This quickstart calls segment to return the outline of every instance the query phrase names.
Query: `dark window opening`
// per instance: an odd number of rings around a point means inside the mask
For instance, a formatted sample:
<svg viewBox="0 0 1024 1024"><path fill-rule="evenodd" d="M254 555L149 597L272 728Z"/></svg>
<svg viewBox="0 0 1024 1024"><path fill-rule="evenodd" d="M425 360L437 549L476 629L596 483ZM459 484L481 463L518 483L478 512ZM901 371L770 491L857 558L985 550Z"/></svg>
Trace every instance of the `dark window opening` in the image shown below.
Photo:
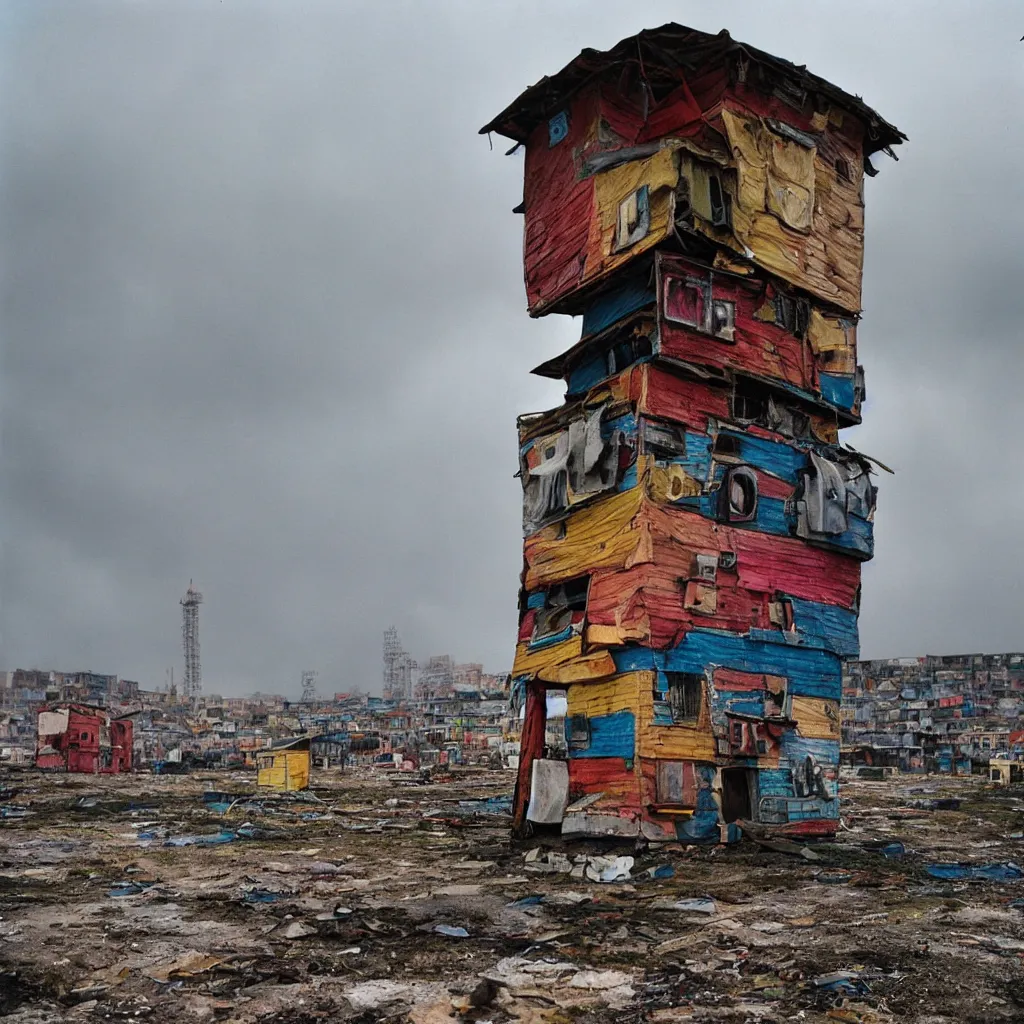
<svg viewBox="0 0 1024 1024"><path fill-rule="evenodd" d="M677 225L686 226L692 213L692 208L689 181L685 174L680 174L675 195L675 221Z"/></svg>
<svg viewBox="0 0 1024 1024"><path fill-rule="evenodd" d="M744 746L744 732L743 723L739 721L733 721L731 724L731 742L734 747L741 748Z"/></svg>
<svg viewBox="0 0 1024 1024"><path fill-rule="evenodd" d="M769 393L765 388L743 378L736 380L733 398L733 415L736 420L743 422L753 422L766 421L768 413Z"/></svg>
<svg viewBox="0 0 1024 1024"><path fill-rule="evenodd" d="M739 439L731 435L723 434L717 434L714 438L712 452L714 456L719 456L738 457L740 446Z"/></svg>
<svg viewBox="0 0 1024 1024"><path fill-rule="evenodd" d="M568 720L568 750L582 750L590 747L591 737L589 718L584 714L572 714Z"/></svg>
<svg viewBox="0 0 1024 1024"><path fill-rule="evenodd" d="M835 170L839 179L848 182L852 181L850 165L846 159L840 157L835 160Z"/></svg>
<svg viewBox="0 0 1024 1024"><path fill-rule="evenodd" d="M729 197L722 187L721 181L717 174L709 174L708 177L711 214L711 224L716 227L728 227L730 223L730 214Z"/></svg>
<svg viewBox="0 0 1024 1024"><path fill-rule="evenodd" d="M607 373L612 375L622 371L642 358L650 357L653 353L653 344L650 334L634 327L615 335L609 343L604 355Z"/></svg>
<svg viewBox="0 0 1024 1024"><path fill-rule="evenodd" d="M613 352L615 365L624 367L633 362L635 357L634 348L631 342L628 340L614 346Z"/></svg>
<svg viewBox="0 0 1024 1024"><path fill-rule="evenodd" d="M691 673L674 673L666 673L668 688L664 698L668 703L673 723L694 722L699 718L702 705L704 679L702 675Z"/></svg>
<svg viewBox="0 0 1024 1024"><path fill-rule="evenodd" d="M757 479L755 473L747 466L734 466L727 471L720 489L720 507L721 518L728 522L744 522L754 520L757 508Z"/></svg>
<svg viewBox="0 0 1024 1024"><path fill-rule="evenodd" d="M791 333L801 338L805 336L809 320L810 307L807 300L794 298L782 292L778 292L774 300L776 324L784 328Z"/></svg>
<svg viewBox="0 0 1024 1024"><path fill-rule="evenodd" d="M567 474L565 470L560 470L556 476L554 486L549 490L547 504L545 510L545 515L555 514L563 510L566 506L567 480Z"/></svg>
<svg viewBox="0 0 1024 1024"><path fill-rule="evenodd" d="M585 611L590 577L583 577L551 588L546 592L544 606L537 610L532 639L535 641L561 633L571 625L573 618L573 613Z"/></svg>
<svg viewBox="0 0 1024 1024"><path fill-rule="evenodd" d="M653 455L656 461L669 461L686 455L686 430L684 425L650 420L645 418L641 422L643 449L645 453Z"/></svg>

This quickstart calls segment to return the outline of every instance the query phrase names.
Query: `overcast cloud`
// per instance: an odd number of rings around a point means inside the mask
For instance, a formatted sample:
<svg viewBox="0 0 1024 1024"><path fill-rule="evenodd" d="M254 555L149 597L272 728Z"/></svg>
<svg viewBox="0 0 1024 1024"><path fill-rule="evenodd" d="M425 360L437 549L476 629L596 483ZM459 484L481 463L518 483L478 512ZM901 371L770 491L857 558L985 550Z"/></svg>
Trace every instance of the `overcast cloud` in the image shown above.
<svg viewBox="0 0 1024 1024"><path fill-rule="evenodd" d="M880 480L876 560L865 567L861 641L865 657L1024 649L1020 324L1024 318L1022 211L1024 21L1018 4L592 2L336 2L7 0L0 19L0 258L2 262L1 667L92 668L160 686L170 665L181 676L179 599L192 577L207 597L200 617L205 690L295 692L302 668L319 669L322 690L380 686L380 633L393 622L414 657L446 652L498 672L512 665L521 545L514 416L560 403L562 389L527 372L578 338L578 320L527 317L520 264L522 162L475 132L520 91L579 52L671 20L731 35L797 62L859 95L911 136L897 164L879 157L880 176L867 183L867 246L861 352L869 383L864 425L847 438L899 471Z"/></svg>

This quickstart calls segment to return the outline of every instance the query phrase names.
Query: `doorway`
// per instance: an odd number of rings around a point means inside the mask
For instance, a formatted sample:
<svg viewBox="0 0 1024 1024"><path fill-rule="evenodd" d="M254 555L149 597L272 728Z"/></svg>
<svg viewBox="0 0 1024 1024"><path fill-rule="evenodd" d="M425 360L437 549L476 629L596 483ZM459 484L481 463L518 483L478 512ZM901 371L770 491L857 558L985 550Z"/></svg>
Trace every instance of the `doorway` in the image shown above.
<svg viewBox="0 0 1024 1024"><path fill-rule="evenodd" d="M732 823L740 819L753 820L753 797L756 785L752 770L745 768L725 768L721 770L722 798L722 815L725 823Z"/></svg>

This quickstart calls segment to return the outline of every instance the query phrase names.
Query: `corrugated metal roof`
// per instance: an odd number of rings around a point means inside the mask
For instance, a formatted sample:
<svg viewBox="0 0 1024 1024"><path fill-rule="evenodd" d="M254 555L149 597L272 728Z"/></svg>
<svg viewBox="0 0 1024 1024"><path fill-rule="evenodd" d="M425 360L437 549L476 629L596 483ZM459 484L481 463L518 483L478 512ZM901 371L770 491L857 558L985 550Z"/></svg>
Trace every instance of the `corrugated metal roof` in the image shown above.
<svg viewBox="0 0 1024 1024"><path fill-rule="evenodd" d="M811 73L807 69L735 40L724 29L715 36L671 22L658 28L643 31L621 41L606 52L587 48L555 75L544 77L527 89L511 104L481 129L480 134L495 132L518 142L525 142L532 129L555 113L567 99L595 77L614 67L637 63L649 81L678 82L680 73L737 54L752 60L778 76L797 81L802 87L825 96L836 104L860 117L866 123L865 155L901 143L907 137L856 96Z"/></svg>

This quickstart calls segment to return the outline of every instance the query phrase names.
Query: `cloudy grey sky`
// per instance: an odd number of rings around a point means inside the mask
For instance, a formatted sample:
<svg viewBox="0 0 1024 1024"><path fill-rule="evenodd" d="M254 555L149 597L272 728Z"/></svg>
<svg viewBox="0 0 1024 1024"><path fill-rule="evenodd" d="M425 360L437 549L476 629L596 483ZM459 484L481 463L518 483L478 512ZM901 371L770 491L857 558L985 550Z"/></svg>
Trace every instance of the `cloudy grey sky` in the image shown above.
<svg viewBox="0 0 1024 1024"><path fill-rule="evenodd" d="M578 322L526 317L520 261L521 162L475 132L524 87L590 47L672 20L733 36L798 62L858 94L911 136L897 164L880 157L881 176L867 183L866 313L860 336L869 389L865 424L848 439L899 470L881 481L876 561L866 567L861 631L865 656L1024 649L1020 323L1023 319L1024 20L1016 3L639 2L341 2L6 0L0 7L0 264L2 268L2 459L0 463L2 667L88 668L160 685L170 664L181 675L179 599L192 577L207 596L200 620L207 691L296 690L302 668L318 668L324 690L379 686L381 631L392 622L416 657L446 651L495 671L511 667L520 543L514 415L559 403L561 390L527 371L577 338Z"/></svg>

